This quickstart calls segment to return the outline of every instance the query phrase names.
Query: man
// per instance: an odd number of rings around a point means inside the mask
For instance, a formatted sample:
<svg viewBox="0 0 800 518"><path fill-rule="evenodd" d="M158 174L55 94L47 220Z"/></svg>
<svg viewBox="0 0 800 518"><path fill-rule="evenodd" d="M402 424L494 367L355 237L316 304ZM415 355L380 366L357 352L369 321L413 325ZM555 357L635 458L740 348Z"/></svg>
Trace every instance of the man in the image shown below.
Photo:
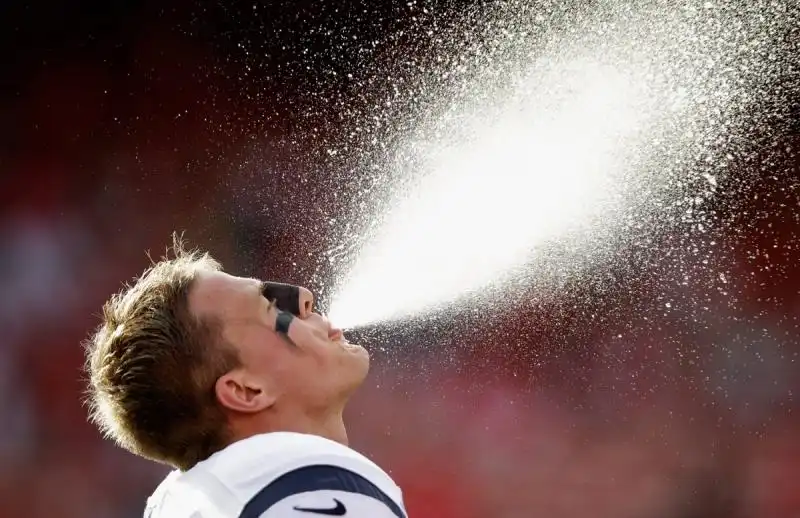
<svg viewBox="0 0 800 518"><path fill-rule="evenodd" d="M132 285L110 299L104 307L102 324L86 344L91 418L107 436L129 451L176 468L149 498L144 516L154 518L247 518L333 516L381 518L406 518L401 492L388 475L367 458L347 447L347 435L342 415L347 400L368 374L369 356L364 348L348 343L326 318L312 311L313 297L307 289L299 288L297 317L280 309L264 296L265 282L228 275L210 255L186 251L176 237L172 256L155 263Z"/></svg>

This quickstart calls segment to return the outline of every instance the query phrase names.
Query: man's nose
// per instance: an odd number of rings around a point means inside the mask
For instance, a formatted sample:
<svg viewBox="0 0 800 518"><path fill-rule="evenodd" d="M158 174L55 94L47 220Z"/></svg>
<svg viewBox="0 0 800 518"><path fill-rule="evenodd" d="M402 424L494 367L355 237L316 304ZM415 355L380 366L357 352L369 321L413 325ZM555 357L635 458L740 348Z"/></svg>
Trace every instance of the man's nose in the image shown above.
<svg viewBox="0 0 800 518"><path fill-rule="evenodd" d="M299 287L299 318L307 318L313 311L314 296L311 291L303 287Z"/></svg>

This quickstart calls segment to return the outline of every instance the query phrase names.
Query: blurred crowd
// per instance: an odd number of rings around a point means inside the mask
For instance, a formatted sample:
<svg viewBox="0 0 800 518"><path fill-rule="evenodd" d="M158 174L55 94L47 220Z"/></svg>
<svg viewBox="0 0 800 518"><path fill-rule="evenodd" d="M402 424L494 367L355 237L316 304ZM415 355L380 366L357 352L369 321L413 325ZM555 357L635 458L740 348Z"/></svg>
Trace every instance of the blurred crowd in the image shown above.
<svg viewBox="0 0 800 518"><path fill-rule="evenodd" d="M668 312L640 313L648 300L614 300L626 333L606 329L586 333L574 351L565 350L536 361L503 348L505 338L479 330L451 338L464 344L442 358L421 333L412 338L422 345L375 356L372 376L347 413L353 446L389 470L403 490L413 518L584 518L789 518L800 515L800 418L797 413L799 335L794 317L800 309L798 251L790 248L798 223L784 212L771 220L768 227L732 224L727 236L744 251L729 265L741 281L735 315L722 314L725 303L710 301L710 314L718 313L717 330L678 328ZM5 141L0 158L0 328L0 518L140 517L145 501L167 470L118 450L87 423L82 400L82 341L97 323L102 302L147 266L146 249L159 256L174 229L186 229L192 242L209 248L230 270L283 277L293 262L281 259L286 247L299 243L257 237L280 234L281 216L254 209L255 204L278 206L287 200L267 167L256 185L251 174L232 166L259 144L281 135L261 132L254 143L254 127L242 114L265 112L230 84L225 67L205 68L214 56L157 25L127 41L127 55L113 64L78 51L30 67L2 101ZM514 346L536 351L549 345L524 332L524 314ZM765 264L743 252L775 248ZM250 203L245 193L264 192Z"/></svg>

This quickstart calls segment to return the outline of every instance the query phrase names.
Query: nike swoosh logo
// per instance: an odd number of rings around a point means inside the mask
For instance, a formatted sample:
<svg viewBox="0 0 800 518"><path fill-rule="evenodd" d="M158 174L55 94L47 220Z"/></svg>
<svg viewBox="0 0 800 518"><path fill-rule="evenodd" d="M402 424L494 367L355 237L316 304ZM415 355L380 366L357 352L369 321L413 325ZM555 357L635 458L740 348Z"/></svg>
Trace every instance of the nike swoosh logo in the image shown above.
<svg viewBox="0 0 800 518"><path fill-rule="evenodd" d="M342 516L346 514L346 509L344 505L338 499L334 499L336 506L332 508L304 508L296 506L292 508L297 511L310 513L314 513L323 515L336 516Z"/></svg>

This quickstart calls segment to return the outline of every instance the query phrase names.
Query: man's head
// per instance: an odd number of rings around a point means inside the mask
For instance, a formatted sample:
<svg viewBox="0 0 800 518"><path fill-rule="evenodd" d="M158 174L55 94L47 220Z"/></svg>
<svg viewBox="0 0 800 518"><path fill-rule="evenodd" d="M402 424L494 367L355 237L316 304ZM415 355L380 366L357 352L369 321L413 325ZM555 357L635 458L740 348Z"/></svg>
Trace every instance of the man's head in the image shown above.
<svg viewBox="0 0 800 518"><path fill-rule="evenodd" d="M91 416L105 434L133 453L184 469L189 468L235 440L253 433L275 430L314 431L314 423L339 416L347 399L363 380L368 369L368 356L363 348L347 344L326 319L307 308L292 322L288 338L275 332L276 307L263 297L261 281L230 276L207 254L185 251L176 239L173 256L154 264L132 285L110 299L104 307L102 324L86 344ZM301 294L310 299L310 293L304 289Z"/></svg>

